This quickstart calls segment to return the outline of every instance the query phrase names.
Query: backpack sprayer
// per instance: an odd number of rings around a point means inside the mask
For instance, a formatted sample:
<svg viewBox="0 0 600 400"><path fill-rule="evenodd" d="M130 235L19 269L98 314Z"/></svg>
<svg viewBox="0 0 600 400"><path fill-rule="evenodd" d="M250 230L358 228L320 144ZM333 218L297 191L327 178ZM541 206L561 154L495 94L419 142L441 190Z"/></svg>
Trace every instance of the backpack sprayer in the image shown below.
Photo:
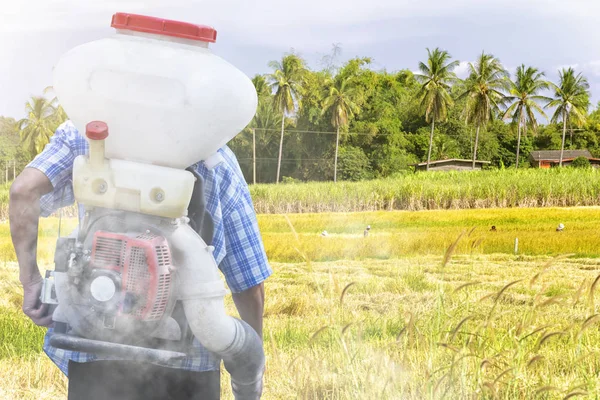
<svg viewBox="0 0 600 400"><path fill-rule="evenodd" d="M222 358L231 378L235 399L255 399L261 396L264 355L261 339L249 325L226 314L223 301L226 291L213 255L211 219L204 209L202 180L184 168L200 160L213 167L220 162L216 152L252 119L257 103L255 88L244 74L209 51L207 43L216 41L216 32L210 27L129 14L116 13L111 24L117 29L117 35L77 47L63 56L54 70L54 87L63 106L77 128L85 128L90 154L75 158L73 169L73 187L76 200L85 209L77 233L57 241L54 271L47 272L42 293L42 301L53 306L54 333L49 344L59 348L93 353L102 356L150 362L165 362L186 357L194 336L205 347Z"/></svg>

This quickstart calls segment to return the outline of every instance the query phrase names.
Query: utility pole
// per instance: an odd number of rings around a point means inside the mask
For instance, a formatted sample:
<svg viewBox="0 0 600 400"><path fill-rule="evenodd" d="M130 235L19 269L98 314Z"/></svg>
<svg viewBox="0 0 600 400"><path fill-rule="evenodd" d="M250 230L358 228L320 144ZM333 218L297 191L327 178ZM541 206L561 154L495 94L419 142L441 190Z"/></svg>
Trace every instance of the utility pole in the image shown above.
<svg viewBox="0 0 600 400"><path fill-rule="evenodd" d="M256 129L254 128L252 128L253 142L253 184L256 184L256 146L255 133Z"/></svg>

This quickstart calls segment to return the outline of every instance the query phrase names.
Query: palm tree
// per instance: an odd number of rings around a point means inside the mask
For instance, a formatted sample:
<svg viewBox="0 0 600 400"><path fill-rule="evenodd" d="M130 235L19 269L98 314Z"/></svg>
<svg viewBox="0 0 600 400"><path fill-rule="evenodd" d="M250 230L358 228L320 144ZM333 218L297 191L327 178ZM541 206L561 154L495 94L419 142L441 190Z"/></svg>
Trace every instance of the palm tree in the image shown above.
<svg viewBox="0 0 600 400"><path fill-rule="evenodd" d="M268 64L274 71L266 77L271 87L275 92L274 99L274 107L282 114L281 127L281 132L277 170L276 183L279 183L285 119L285 114L295 111L295 103L301 94L302 84L304 78L305 64L301 58L293 54L289 54L284 56L281 62L276 61L272 61Z"/></svg>
<svg viewBox="0 0 600 400"><path fill-rule="evenodd" d="M434 141L433 153L436 160L444 160L450 158L456 157L457 153L459 153L457 142L444 135L441 136L437 135Z"/></svg>
<svg viewBox="0 0 600 400"><path fill-rule="evenodd" d="M464 82L464 91L458 98L466 97L465 109L464 110L466 121L476 125L476 136L473 151L473 160L472 167L474 170L476 160L480 128L492 120L499 111L505 99L503 91L508 89L508 74L498 59L490 54L482 53L475 64L469 62L469 75Z"/></svg>
<svg viewBox="0 0 600 400"><path fill-rule="evenodd" d="M551 107L557 107L551 119L555 123L562 119L563 125L563 131L559 165L562 167L566 130L568 121L572 121L579 126L585 123L587 109L589 105L589 85L587 79L580 73L576 75L574 69L570 67L567 69L562 69L559 73L559 85L551 84L554 91L554 98L547 103L546 108Z"/></svg>
<svg viewBox="0 0 600 400"><path fill-rule="evenodd" d="M427 64L420 62L419 67L421 74L417 74L416 77L421 84L419 95L421 107L425 110L425 114L426 122L431 122L431 129L428 152L426 170L429 170L433 141L434 127L436 121L443 121L447 119L447 114L448 108L454 104L449 93L450 85L456 78L455 74L451 71L460 63L457 60L450 62L451 56L447 51L437 48L432 51L428 50L428 57Z"/></svg>
<svg viewBox="0 0 600 400"><path fill-rule="evenodd" d="M63 107L59 103L58 99L55 94L50 101L50 103L54 109L54 114L52 117L55 125L54 129L68 119L68 117ZM54 89L53 86L48 86L43 90L44 95L46 95L54 93Z"/></svg>
<svg viewBox="0 0 600 400"><path fill-rule="evenodd" d="M58 124L56 113L58 109L54 105L52 100L49 100L43 97L32 97L25 107L28 116L18 121L17 125L20 132L21 142L22 146L32 157L41 152L44 146L48 143Z"/></svg>
<svg viewBox="0 0 600 400"><path fill-rule="evenodd" d="M17 123L13 118L0 116L0 162L5 162L8 160L12 160L16 158L20 148L21 148L18 128Z"/></svg>
<svg viewBox="0 0 600 400"><path fill-rule="evenodd" d="M256 74L252 79L252 83L254 84L259 100L270 95L271 93L271 88L270 88L266 79L264 75L262 75Z"/></svg>
<svg viewBox="0 0 600 400"><path fill-rule="evenodd" d="M361 110L357 103L359 93L357 88L354 84L351 77L345 77L340 77L329 84L325 90L322 114L331 112L331 123L336 130L336 142L334 164L334 182L337 182L337 166L339 143L339 138L340 128L347 127L350 119Z"/></svg>
<svg viewBox="0 0 600 400"><path fill-rule="evenodd" d="M516 153L516 169L519 165L519 157L522 127L527 133L527 126L531 126L535 133L538 127L535 112L547 119L547 117L537 102L542 101L547 102L551 100L547 97L537 94L549 87L549 83L544 78L544 73L535 68L522 65L517 68L515 81L509 81L510 86L509 93L505 100L512 102L504 114L502 118L512 118L513 123L517 124L518 135Z"/></svg>
<svg viewBox="0 0 600 400"><path fill-rule="evenodd" d="M281 124L281 120L283 116L279 113L273 108L273 103L264 101L266 102L259 102L256 113L253 120L251 122L250 127L260 130L267 131L271 131L278 128Z"/></svg>
<svg viewBox="0 0 600 400"><path fill-rule="evenodd" d="M14 118L0 116L0 136L6 135L7 136L18 135L19 130L18 129L18 122L13 119Z"/></svg>
<svg viewBox="0 0 600 400"><path fill-rule="evenodd" d="M257 156L257 152L265 157L272 157L276 151L277 145L271 132L280 126L280 121L283 117L279 112L274 109L272 101L267 97L261 98L259 95L259 100L257 110L255 115L249 126L252 133L252 141L253 179L254 184L257 180L257 176L266 176L273 172L268 170L268 165L256 166Z"/></svg>

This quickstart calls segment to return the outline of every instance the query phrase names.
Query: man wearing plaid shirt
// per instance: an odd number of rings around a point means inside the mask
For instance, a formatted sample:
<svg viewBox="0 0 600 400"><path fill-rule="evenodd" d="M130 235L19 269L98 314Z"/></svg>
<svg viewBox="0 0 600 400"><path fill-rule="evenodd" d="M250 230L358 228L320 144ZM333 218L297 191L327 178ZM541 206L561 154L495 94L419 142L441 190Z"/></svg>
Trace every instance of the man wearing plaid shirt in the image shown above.
<svg viewBox="0 0 600 400"><path fill-rule="evenodd" d="M233 299L241 318L254 328L261 337L264 302L264 281L272 272L267 260L248 188L235 157L229 148L225 146L219 150L220 162L210 168L201 161L192 167L203 177L206 206L214 222L213 246L215 259L233 295ZM68 351L51 347L48 342L49 327L44 343L44 351L69 378L69 400L95 399L171 399L175 400L202 399L218 399L220 395L220 359L215 354L208 352L195 338L192 353L188 358L164 365L142 364L124 360L99 360L92 354ZM39 326L51 326L52 320L46 305L40 304L39 298L41 290L42 277L38 268L36 256L39 216L48 216L61 207L73 204L72 170L74 158L87 153L89 143L68 120L58 128L48 145L24 170L15 180L10 191L10 229L20 268L20 279L24 290L23 311Z"/></svg>

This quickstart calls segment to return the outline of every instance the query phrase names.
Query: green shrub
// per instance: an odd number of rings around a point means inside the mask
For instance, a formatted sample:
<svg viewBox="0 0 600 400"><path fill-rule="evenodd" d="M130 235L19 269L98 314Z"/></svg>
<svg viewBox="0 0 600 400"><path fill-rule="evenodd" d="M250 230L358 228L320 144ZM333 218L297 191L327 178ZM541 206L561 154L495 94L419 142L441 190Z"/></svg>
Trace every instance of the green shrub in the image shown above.
<svg viewBox="0 0 600 400"><path fill-rule="evenodd" d="M352 146L348 146L339 148L338 161L338 176L340 180L355 181L368 179L372 176L370 164L368 157L365 154L362 149Z"/></svg>
<svg viewBox="0 0 600 400"><path fill-rule="evenodd" d="M285 184L293 184L302 183L302 181L293 177L283 176L281 182Z"/></svg>
<svg viewBox="0 0 600 400"><path fill-rule="evenodd" d="M571 164L572 167L577 168L589 168L591 167L591 163L590 162L586 157L580 156L576 158L575 158Z"/></svg>

